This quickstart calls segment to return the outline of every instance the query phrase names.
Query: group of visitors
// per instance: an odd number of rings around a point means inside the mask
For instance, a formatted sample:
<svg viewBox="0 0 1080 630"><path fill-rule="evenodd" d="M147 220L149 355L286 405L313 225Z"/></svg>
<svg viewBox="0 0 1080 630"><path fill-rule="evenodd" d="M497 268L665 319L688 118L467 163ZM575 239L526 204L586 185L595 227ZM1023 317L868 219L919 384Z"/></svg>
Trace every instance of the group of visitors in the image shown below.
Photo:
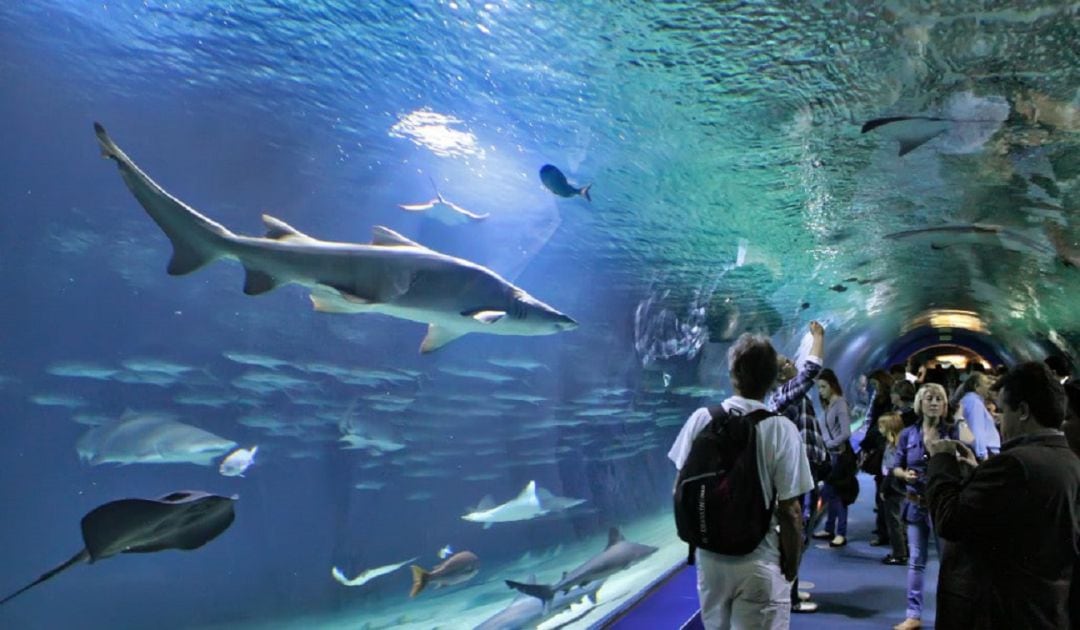
<svg viewBox="0 0 1080 630"><path fill-rule="evenodd" d="M738 467L725 464L706 480L682 475L685 462L706 438L732 452L744 448L773 518L751 554L732 554L680 527L698 567L698 588L705 628L787 628L791 613L815 612L817 605L798 589L798 567L809 537L825 540L832 549L847 545L847 511L858 495L858 470L874 476L876 521L871 544L890 547L882 563L907 566L906 616L896 630L921 628L929 544L934 541L941 561L937 591L936 628L1066 628L1080 625L1080 581L1072 594L1073 568L1080 560L1080 390L1071 380L1068 360L1054 358L990 372L973 360L965 373L914 364L871 372L866 379L874 394L866 409L866 431L857 452L852 443L852 413L835 372L823 368L824 330L815 322L811 324L813 347L799 365L776 353L767 337L743 335L729 348L728 359L734 395L723 402L721 415L699 409L684 426L668 455L680 471L675 488L676 521L693 517L679 513L699 508L702 522L716 504L740 493ZM756 412L748 441L730 442L737 433L723 429L729 417ZM816 412L808 392L816 385L821 411ZM811 532L820 516L826 516L821 531Z"/></svg>

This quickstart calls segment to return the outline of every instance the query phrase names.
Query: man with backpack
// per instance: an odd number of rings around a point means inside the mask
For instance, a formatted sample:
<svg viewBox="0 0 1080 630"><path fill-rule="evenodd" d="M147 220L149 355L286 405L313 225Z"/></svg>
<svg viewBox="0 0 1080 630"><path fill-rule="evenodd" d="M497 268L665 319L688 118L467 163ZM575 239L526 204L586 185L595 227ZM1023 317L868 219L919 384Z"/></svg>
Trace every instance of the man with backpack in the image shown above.
<svg viewBox="0 0 1080 630"><path fill-rule="evenodd" d="M767 409L763 401L778 377L777 355L767 337L744 334L729 348L728 363L735 394L718 407L699 409L688 419L668 454L679 471L675 491L675 515L680 537L690 545L690 562L697 564L699 597L704 625L708 630L751 628L783 629L789 627L791 608L790 586L797 573L803 547L801 496L814 488L811 472L799 430L790 420Z"/></svg>

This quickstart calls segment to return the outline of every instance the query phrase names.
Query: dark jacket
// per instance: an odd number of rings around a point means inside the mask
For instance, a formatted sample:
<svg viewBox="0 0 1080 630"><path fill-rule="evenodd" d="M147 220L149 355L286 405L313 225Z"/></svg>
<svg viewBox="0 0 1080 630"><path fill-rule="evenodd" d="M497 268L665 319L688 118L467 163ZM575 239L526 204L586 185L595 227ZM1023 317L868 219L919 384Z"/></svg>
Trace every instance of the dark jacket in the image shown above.
<svg viewBox="0 0 1080 630"><path fill-rule="evenodd" d="M948 540L939 578L939 615L938 628L1056 629L1069 627L1069 590L1074 564L1080 555L1080 461L1070 450L1062 434L1019 437L1004 445L1000 455L991 458L977 467L966 482L962 479L961 465L947 453L931 457L928 468L927 503L939 537Z"/></svg>

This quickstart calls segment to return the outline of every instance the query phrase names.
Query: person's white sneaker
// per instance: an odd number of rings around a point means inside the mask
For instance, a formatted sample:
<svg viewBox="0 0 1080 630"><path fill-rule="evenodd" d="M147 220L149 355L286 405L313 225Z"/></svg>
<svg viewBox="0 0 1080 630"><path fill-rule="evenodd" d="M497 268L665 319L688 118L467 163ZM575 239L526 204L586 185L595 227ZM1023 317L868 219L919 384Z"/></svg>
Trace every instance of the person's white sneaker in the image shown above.
<svg viewBox="0 0 1080 630"><path fill-rule="evenodd" d="M812 613L817 611L818 607L817 603L809 601L800 601L792 606L792 613Z"/></svg>
<svg viewBox="0 0 1080 630"><path fill-rule="evenodd" d="M808 601L811 596L809 592L800 590L797 593L799 601Z"/></svg>

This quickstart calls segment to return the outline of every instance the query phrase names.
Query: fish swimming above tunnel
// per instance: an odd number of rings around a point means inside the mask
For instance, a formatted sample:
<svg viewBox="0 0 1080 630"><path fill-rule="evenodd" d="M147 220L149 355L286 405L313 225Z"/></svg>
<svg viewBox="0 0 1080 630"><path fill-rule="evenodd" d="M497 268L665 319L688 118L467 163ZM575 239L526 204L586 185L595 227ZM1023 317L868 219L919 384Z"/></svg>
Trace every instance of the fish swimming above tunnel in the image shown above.
<svg viewBox="0 0 1080 630"><path fill-rule="evenodd" d="M429 325L420 352L431 352L470 332L503 335L546 335L574 329L576 321L535 298L483 266L431 250L387 228L375 225L371 244L329 242L315 239L272 217L262 216L268 231L264 238L237 235L170 195L142 171L115 144L101 125L95 122L95 130L103 155L117 162L123 180L143 208L170 239L174 252L167 269L171 276L191 273L219 258L237 259L247 273L243 290L248 295L263 294L290 282L309 288L315 310L330 313L378 313Z"/></svg>
<svg viewBox="0 0 1080 630"><path fill-rule="evenodd" d="M446 225L451 226L462 224L468 222L478 222L488 218L489 214L477 214L447 200L441 193L433 180L430 180L435 191L436 197L426 202L418 204L399 204L399 208L406 211L415 212L424 212L428 216Z"/></svg>
<svg viewBox="0 0 1080 630"><path fill-rule="evenodd" d="M235 519L234 504L237 499L195 491L177 491L156 499L124 499L110 502L96 508L84 516L81 522L81 530L85 547L68 560L2 600L0 604L4 604L24 592L81 562L91 563L123 553L147 553L170 549L191 550L200 548L223 533Z"/></svg>
<svg viewBox="0 0 1080 630"><path fill-rule="evenodd" d="M971 224L955 224L907 230L887 234L882 238L898 241L906 241L928 244L931 249L937 251L960 245L996 245L1012 251L1040 256L1050 259L1057 259L1069 263L1050 242L1042 242L1033 236L997 224L973 223Z"/></svg>
<svg viewBox="0 0 1080 630"><path fill-rule="evenodd" d="M899 156L903 156L949 130L953 122L947 119L925 116L898 116L873 119L868 121L860 128L863 134L875 130L884 135L899 142Z"/></svg>
<svg viewBox="0 0 1080 630"><path fill-rule="evenodd" d="M942 149L952 153L958 152L965 153L979 149L985 141L997 131L1004 120L1000 112L980 112L987 118L973 118L965 119L946 117L920 116L900 116L872 119L862 125L861 130L863 134L873 131L899 142L898 156L903 156L940 136L949 136L946 140L939 141Z"/></svg>
<svg viewBox="0 0 1080 630"><path fill-rule="evenodd" d="M593 184L590 184L580 188L570 184L564 174L556 167L550 164L545 164L540 170L539 175L544 186L553 193L559 196L567 198L574 197L579 195L591 202L590 190Z"/></svg>

